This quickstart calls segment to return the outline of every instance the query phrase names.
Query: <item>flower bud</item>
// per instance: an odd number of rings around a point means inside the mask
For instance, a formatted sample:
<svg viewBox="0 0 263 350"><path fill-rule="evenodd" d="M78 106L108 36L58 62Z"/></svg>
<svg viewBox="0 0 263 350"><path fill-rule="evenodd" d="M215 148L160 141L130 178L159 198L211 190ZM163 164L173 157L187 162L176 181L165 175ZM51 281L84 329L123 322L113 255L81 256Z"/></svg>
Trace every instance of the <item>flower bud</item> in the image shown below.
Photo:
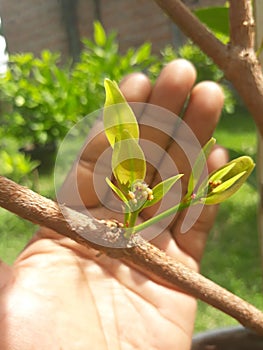
<svg viewBox="0 0 263 350"><path fill-rule="evenodd" d="M222 202L227 199L235 193L243 184L247 179L253 170L255 165L253 161L250 157L246 156L242 156L238 158L233 160L215 171L211 173L206 183L203 183L198 190L197 197L201 198L201 201L208 205L217 204ZM200 194L206 192L206 195Z"/></svg>

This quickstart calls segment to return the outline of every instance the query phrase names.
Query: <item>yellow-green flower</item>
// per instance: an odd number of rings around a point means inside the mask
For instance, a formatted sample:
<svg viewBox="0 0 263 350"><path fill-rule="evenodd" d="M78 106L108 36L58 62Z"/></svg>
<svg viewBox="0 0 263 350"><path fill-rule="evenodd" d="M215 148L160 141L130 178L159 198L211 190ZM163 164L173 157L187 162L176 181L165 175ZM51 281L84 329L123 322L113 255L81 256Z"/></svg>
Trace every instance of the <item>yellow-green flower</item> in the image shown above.
<svg viewBox="0 0 263 350"><path fill-rule="evenodd" d="M246 156L242 156L231 161L217 170L211 173L207 181L200 186L197 194L197 198L201 198L202 202L209 205L216 204L220 203L224 201L234 194L243 184L247 179L253 170L255 165L251 157Z"/></svg>

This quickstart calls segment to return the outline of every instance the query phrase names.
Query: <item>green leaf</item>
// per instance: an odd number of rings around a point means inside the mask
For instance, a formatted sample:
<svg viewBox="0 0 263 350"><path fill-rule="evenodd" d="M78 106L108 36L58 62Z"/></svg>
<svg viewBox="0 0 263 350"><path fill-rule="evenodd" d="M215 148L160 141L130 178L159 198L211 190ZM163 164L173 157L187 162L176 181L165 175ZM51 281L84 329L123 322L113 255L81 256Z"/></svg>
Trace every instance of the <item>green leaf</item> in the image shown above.
<svg viewBox="0 0 263 350"><path fill-rule="evenodd" d="M238 181L236 180L238 180L245 175L246 172L244 171L240 173L223 182L217 186L213 189L212 188L211 194L219 193L227 190L233 185Z"/></svg>
<svg viewBox="0 0 263 350"><path fill-rule="evenodd" d="M116 138L120 141L126 138L127 134L122 132L125 130L129 131L128 132L129 136L137 140L139 139L139 129L137 121L135 116L130 106L126 101L117 84L117 83L108 79L105 79L104 84L105 85L106 97L105 106L103 114L104 130L110 144L113 148Z"/></svg>
<svg viewBox="0 0 263 350"><path fill-rule="evenodd" d="M243 184L247 179L253 170L255 166L254 162L250 157L246 156L242 156L238 158L233 160L211 174L208 179L207 186L207 194L205 198L203 198L203 202L210 205L220 203L227 199L235 193ZM196 195L199 196L199 194Z"/></svg>
<svg viewBox="0 0 263 350"><path fill-rule="evenodd" d="M95 21L94 24L94 40L97 45L103 47L105 46L106 40L107 40L105 31L103 27L99 21Z"/></svg>
<svg viewBox="0 0 263 350"><path fill-rule="evenodd" d="M114 144L112 159L112 170L115 177L117 181L119 186L127 192L133 183L137 180L144 180L146 172L146 163L144 154L141 148L135 139L131 137L129 139L129 134L127 130L123 130L123 135L124 139L118 140L118 138Z"/></svg>
<svg viewBox="0 0 263 350"><path fill-rule="evenodd" d="M178 174L163 181L158 184L152 189L153 193L153 198L152 200L148 200L143 207L144 208L146 208L155 204L161 200L165 195L172 187L183 175L184 174Z"/></svg>
<svg viewBox="0 0 263 350"><path fill-rule="evenodd" d="M111 182L109 178L106 178L106 182L109 186L118 196L124 203L128 204L128 200L121 190Z"/></svg>
<svg viewBox="0 0 263 350"><path fill-rule="evenodd" d="M218 33L225 34L223 35L229 36L229 9L226 7L211 7L207 8L204 8L195 10L194 12L201 22L202 22L212 30L213 32Z"/></svg>
<svg viewBox="0 0 263 350"><path fill-rule="evenodd" d="M211 181L215 181L220 180L226 176L231 170L231 169L235 167L236 163L235 159L234 161L231 162L226 164L226 165L222 167L210 174L209 179Z"/></svg>
<svg viewBox="0 0 263 350"><path fill-rule="evenodd" d="M144 62L148 59L151 54L151 43L146 42L140 47L139 47L135 53L134 58L133 56L132 63L134 64L138 64L144 61Z"/></svg>
<svg viewBox="0 0 263 350"><path fill-rule="evenodd" d="M191 196L203 172L207 159L213 148L216 142L215 138L211 138L205 145L202 149L197 158L192 169L192 171L189 178L187 195L185 196L187 197Z"/></svg>

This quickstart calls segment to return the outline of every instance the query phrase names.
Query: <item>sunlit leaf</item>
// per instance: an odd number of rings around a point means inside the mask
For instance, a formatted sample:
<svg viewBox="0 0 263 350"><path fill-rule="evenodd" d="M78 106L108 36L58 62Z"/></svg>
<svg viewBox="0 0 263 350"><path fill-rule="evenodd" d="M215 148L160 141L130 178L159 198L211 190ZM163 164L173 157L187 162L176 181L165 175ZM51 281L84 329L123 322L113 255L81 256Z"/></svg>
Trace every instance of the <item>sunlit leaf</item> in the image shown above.
<svg viewBox="0 0 263 350"><path fill-rule="evenodd" d="M207 193L205 198L202 199L205 204L215 204L220 203L224 201L234 194L243 184L247 179L253 170L255 165L253 161L249 156L243 156L233 160L211 174L208 179L207 184Z"/></svg>
<svg viewBox="0 0 263 350"><path fill-rule="evenodd" d="M196 186L203 172L207 159L213 148L216 142L215 138L211 138L205 145L202 149L197 158L192 169L192 171L189 178L187 196L189 196L193 193Z"/></svg>
<svg viewBox="0 0 263 350"><path fill-rule="evenodd" d="M184 174L178 174L163 181L159 183L152 189L153 194L153 198L150 202L149 200L145 203L144 208L146 208L155 204L161 200L167 193L172 187L183 175Z"/></svg>
<svg viewBox="0 0 263 350"><path fill-rule="evenodd" d="M227 190L232 186L241 178L245 175L246 172L244 171L240 173L223 182L222 183L217 185L216 187L212 189L210 193L213 194L219 193L223 192Z"/></svg>
<svg viewBox="0 0 263 350"><path fill-rule="evenodd" d="M132 63L134 64L138 64L148 59L151 54L151 43L147 42L142 45L142 46L137 49L132 59Z"/></svg>
<svg viewBox="0 0 263 350"><path fill-rule="evenodd" d="M127 130L123 130L123 135L124 139L116 141L114 145L112 159L112 170L115 177L119 185L126 188L126 192L136 180L144 180L146 172L146 163L144 154L140 146L134 138L128 138L129 134Z"/></svg>
<svg viewBox="0 0 263 350"><path fill-rule="evenodd" d="M228 163L222 167L218 169L212 173L210 174L209 179L210 181L223 180L221 179L228 175L232 168L233 169L236 165L236 160L234 160L229 163Z"/></svg>
<svg viewBox="0 0 263 350"><path fill-rule="evenodd" d="M105 133L111 146L113 147L116 139L121 140L125 139L127 136L127 134L123 133L124 129L128 131L129 137L136 139L138 143L139 135L139 129L137 121L135 116L130 106L126 101L117 84L117 83L106 78L104 84L105 85L106 97L104 109L103 116L104 127Z"/></svg>
<svg viewBox="0 0 263 350"><path fill-rule="evenodd" d="M109 186L117 195L124 203L127 202L128 202L128 200L121 190L111 182L109 178L106 178L106 181Z"/></svg>
<svg viewBox="0 0 263 350"><path fill-rule="evenodd" d="M215 33L220 33L229 36L229 9L226 7L207 7L209 8L204 8L198 9L194 11L195 15L199 18L199 20L205 24Z"/></svg>
<svg viewBox="0 0 263 350"><path fill-rule="evenodd" d="M106 34L104 29L100 22L96 21L94 23L94 40L97 45L101 47L103 47L105 45L106 41Z"/></svg>

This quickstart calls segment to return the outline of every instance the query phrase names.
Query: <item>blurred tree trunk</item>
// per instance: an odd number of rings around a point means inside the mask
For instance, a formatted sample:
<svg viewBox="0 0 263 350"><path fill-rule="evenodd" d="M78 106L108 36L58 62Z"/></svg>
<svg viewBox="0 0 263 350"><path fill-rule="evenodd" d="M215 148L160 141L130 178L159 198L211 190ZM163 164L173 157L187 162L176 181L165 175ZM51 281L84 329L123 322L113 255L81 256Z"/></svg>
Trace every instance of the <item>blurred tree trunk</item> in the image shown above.
<svg viewBox="0 0 263 350"><path fill-rule="evenodd" d="M258 222L259 234L261 254L261 258L262 270L263 268L263 138L262 134L258 133L258 144L257 167L258 180L259 192L259 196L260 200L259 201ZM256 24L256 49L259 54L260 52L259 59L263 67L263 50L262 52L263 46L263 0L255 0L254 3L255 8L254 13Z"/></svg>
<svg viewBox="0 0 263 350"><path fill-rule="evenodd" d="M74 62L78 61L81 49L80 40L77 23L77 14L76 12L78 0L63 0L61 1L62 11L63 17L65 25L68 38L69 48L69 50Z"/></svg>

